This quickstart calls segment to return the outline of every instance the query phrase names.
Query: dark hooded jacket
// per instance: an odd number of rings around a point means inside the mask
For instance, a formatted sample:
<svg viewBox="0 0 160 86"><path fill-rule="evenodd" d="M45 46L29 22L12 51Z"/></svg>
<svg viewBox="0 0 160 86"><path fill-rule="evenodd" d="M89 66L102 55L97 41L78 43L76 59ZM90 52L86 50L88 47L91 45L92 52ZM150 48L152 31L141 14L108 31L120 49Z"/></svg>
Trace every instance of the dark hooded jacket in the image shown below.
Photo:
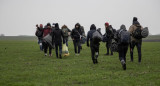
<svg viewBox="0 0 160 86"><path fill-rule="evenodd" d="M80 40L80 35L81 37L82 33L81 27L79 23L78 23L74 26L76 27L72 30L71 34L71 38L75 40ZM79 26L77 29L76 26Z"/></svg>
<svg viewBox="0 0 160 86"><path fill-rule="evenodd" d="M95 31L96 31L96 27L93 23L90 28L90 31L88 31L87 38L87 45L89 45L89 41L92 41L92 36Z"/></svg>
<svg viewBox="0 0 160 86"><path fill-rule="evenodd" d="M55 25L55 28L52 33L52 38L53 42L57 43L61 43L62 41L62 37L63 39L64 38L61 28L60 30L59 25L57 22ZM63 40L63 44L64 43L64 39Z"/></svg>
<svg viewBox="0 0 160 86"><path fill-rule="evenodd" d="M116 40L118 43L119 45L120 43L120 32L121 30L126 31L127 31L126 28L126 26L122 24L123 25L121 25L119 30L117 30L116 35Z"/></svg>

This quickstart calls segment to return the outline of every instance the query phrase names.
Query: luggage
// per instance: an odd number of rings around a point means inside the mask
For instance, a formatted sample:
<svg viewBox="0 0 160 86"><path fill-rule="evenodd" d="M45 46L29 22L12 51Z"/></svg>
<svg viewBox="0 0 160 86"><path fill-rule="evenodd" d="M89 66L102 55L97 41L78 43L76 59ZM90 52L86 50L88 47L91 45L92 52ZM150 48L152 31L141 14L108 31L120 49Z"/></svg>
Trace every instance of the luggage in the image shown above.
<svg viewBox="0 0 160 86"><path fill-rule="evenodd" d="M133 31L132 36L137 39L141 39L142 38L141 31L142 33L141 26L137 26L137 28Z"/></svg>
<svg viewBox="0 0 160 86"><path fill-rule="evenodd" d="M112 42L110 47L113 52L118 52L118 43L113 39L112 38Z"/></svg>
<svg viewBox="0 0 160 86"><path fill-rule="evenodd" d="M125 44L129 44L130 42L130 33L129 32L124 30L120 30L119 34L120 38L119 36L120 40L120 43Z"/></svg>
<svg viewBox="0 0 160 86"><path fill-rule="evenodd" d="M52 36L49 34L47 35L44 37L43 36L43 41L49 44L49 46L53 48L54 50L55 46L56 45L52 44Z"/></svg>
<svg viewBox="0 0 160 86"><path fill-rule="evenodd" d="M92 35L93 42L94 41L98 41L99 42L103 40L103 36L99 33L101 32L95 31Z"/></svg>
<svg viewBox="0 0 160 86"><path fill-rule="evenodd" d="M142 38L146 38L149 34L149 32L148 27L145 27L142 31L141 33L142 37Z"/></svg>
<svg viewBox="0 0 160 86"><path fill-rule="evenodd" d="M86 40L86 38L87 37L83 36L82 35L80 43L83 44L85 44Z"/></svg>
<svg viewBox="0 0 160 86"><path fill-rule="evenodd" d="M69 56L68 46L67 48L66 44L67 43L63 44L62 49L62 56Z"/></svg>

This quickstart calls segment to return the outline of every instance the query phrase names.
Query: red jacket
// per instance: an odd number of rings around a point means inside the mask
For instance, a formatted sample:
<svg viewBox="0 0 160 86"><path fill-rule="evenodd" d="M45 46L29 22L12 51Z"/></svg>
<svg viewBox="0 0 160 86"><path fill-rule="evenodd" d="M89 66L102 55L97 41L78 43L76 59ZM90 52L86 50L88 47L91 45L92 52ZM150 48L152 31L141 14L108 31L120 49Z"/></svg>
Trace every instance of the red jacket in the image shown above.
<svg viewBox="0 0 160 86"><path fill-rule="evenodd" d="M43 37L44 37L50 33L51 33L52 29L50 28L45 28L43 31Z"/></svg>

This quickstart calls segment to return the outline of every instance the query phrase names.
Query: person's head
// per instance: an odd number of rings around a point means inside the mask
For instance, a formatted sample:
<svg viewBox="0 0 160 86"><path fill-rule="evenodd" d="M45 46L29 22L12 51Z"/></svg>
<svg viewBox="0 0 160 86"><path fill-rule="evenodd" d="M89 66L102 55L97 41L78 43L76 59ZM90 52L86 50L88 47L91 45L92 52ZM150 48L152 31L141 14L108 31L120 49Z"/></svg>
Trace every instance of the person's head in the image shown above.
<svg viewBox="0 0 160 86"><path fill-rule="evenodd" d="M57 22L55 25L55 28L59 28L59 24Z"/></svg>
<svg viewBox="0 0 160 86"><path fill-rule="evenodd" d="M96 30L96 27L93 23L90 27L90 30Z"/></svg>
<svg viewBox="0 0 160 86"><path fill-rule="evenodd" d="M79 29L80 28L80 24L78 22L75 26L76 29Z"/></svg>
<svg viewBox="0 0 160 86"><path fill-rule="evenodd" d="M107 21L105 24L105 28L109 27L109 23Z"/></svg>
<svg viewBox="0 0 160 86"><path fill-rule="evenodd" d="M101 32L101 28L98 28L97 31Z"/></svg>
<svg viewBox="0 0 160 86"><path fill-rule="evenodd" d="M62 27L63 30L63 28L67 28L66 24L65 26L64 24Z"/></svg>
<svg viewBox="0 0 160 86"><path fill-rule="evenodd" d="M52 26L52 28L55 28L55 23L53 23Z"/></svg>
<svg viewBox="0 0 160 86"><path fill-rule="evenodd" d="M36 27L38 27L38 24L36 24Z"/></svg>
<svg viewBox="0 0 160 86"><path fill-rule="evenodd" d="M49 23L47 23L47 28L51 28L51 24Z"/></svg>
<svg viewBox="0 0 160 86"><path fill-rule="evenodd" d="M43 28L43 26L44 25L40 24L40 28Z"/></svg>
<svg viewBox="0 0 160 86"><path fill-rule="evenodd" d="M138 21L138 18L137 17L133 17L133 22L136 21Z"/></svg>
<svg viewBox="0 0 160 86"><path fill-rule="evenodd" d="M126 30L126 27L123 23L120 27L120 29Z"/></svg>

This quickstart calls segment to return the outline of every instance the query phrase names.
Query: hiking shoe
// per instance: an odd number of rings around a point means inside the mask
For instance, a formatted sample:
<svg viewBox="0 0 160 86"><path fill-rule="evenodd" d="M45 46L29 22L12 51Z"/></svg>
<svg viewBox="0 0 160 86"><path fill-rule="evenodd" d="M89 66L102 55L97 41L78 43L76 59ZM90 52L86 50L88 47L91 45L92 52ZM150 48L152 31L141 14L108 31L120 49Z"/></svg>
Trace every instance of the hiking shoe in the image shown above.
<svg viewBox="0 0 160 86"><path fill-rule="evenodd" d="M52 56L52 54L49 54L49 56Z"/></svg>
<svg viewBox="0 0 160 86"><path fill-rule="evenodd" d="M123 70L126 70L126 64L124 60L121 60L121 65L122 63Z"/></svg>
<svg viewBox="0 0 160 86"><path fill-rule="evenodd" d="M44 55L47 56L47 53Z"/></svg>
<svg viewBox="0 0 160 86"><path fill-rule="evenodd" d="M61 53L59 56L60 56L60 59L62 59Z"/></svg>

